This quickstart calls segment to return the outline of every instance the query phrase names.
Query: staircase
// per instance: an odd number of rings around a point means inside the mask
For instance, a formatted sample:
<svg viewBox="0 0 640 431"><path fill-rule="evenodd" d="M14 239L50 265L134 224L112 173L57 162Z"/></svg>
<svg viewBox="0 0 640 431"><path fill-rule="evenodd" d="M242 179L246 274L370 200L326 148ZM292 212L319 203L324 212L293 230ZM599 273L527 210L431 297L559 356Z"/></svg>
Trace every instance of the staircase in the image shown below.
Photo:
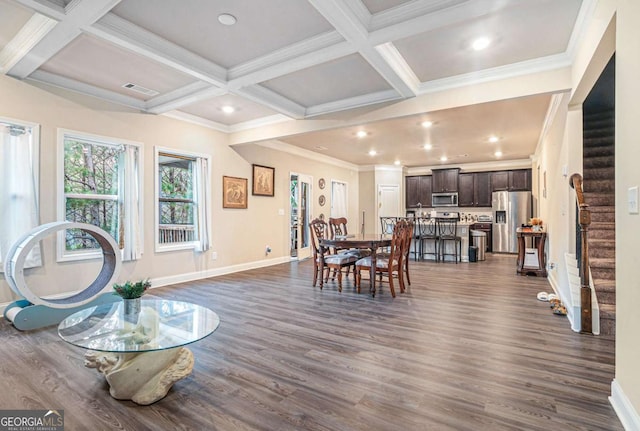
<svg viewBox="0 0 640 431"><path fill-rule="evenodd" d="M589 229L588 244L591 275L600 310L600 335L615 336L615 146L615 111L604 111L595 113L585 113L583 123L583 186L585 201L589 206L592 222Z"/></svg>

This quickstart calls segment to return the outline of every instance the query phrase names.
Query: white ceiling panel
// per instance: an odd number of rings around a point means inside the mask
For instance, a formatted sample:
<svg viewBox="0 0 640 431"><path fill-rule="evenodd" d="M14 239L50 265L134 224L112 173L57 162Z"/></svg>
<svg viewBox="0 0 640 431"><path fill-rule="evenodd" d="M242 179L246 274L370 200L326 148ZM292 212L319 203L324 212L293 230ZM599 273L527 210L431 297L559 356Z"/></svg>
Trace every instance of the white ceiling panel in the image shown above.
<svg viewBox="0 0 640 431"><path fill-rule="evenodd" d="M533 152L552 93L566 91L566 83L551 79L540 86L525 85L529 75L542 71L557 72L568 66L574 54L570 41L580 34L597 0L134 0L0 0L0 63L1 72L25 82L43 82L155 114L166 114L229 132L232 144L281 139L292 145L330 155L359 165L386 164L399 160L408 166L435 165L444 151L453 163L493 160L493 150L484 141L489 133L504 134L504 160L527 158ZM499 86L502 79L522 79L524 85L498 93L508 100L433 112L426 111L499 98L447 98L445 94L472 94L478 82ZM478 36L488 36L493 42L485 51L471 52L468 44ZM427 131L415 125L425 116L436 118L437 125ZM157 92L157 97L121 87L129 83ZM222 13L234 15L237 23L227 27L217 20ZM365 140L355 139L355 130L365 126L369 134ZM428 137L434 143L430 154L420 147ZM221 109L225 104L236 108L233 114L225 114ZM374 159L366 154L372 148L380 152ZM304 130L304 135L288 136Z"/></svg>
<svg viewBox="0 0 640 431"><path fill-rule="evenodd" d="M152 97L121 87L127 83L132 83L156 91L161 94L174 90L193 82L193 78L187 75L148 59L93 37L82 35L69 44L50 60L43 65L41 69L48 72L141 100L147 100Z"/></svg>
<svg viewBox="0 0 640 431"><path fill-rule="evenodd" d="M389 85L358 53L344 57L267 81L263 83L265 87L290 99L306 107L313 106L337 100L360 96L390 89Z"/></svg>
<svg viewBox="0 0 640 431"><path fill-rule="evenodd" d="M187 49L225 68L229 68L267 54L292 44L333 29L323 17L306 1L294 0L215 0L124 0L112 10L117 15L137 25ZM238 21L234 26L226 26L219 23L217 17L223 13L232 14Z"/></svg>
<svg viewBox="0 0 640 431"><path fill-rule="evenodd" d="M213 98L195 103L180 109L180 111L222 124L227 125L231 125L245 122L277 114L277 112L241 97L229 94L219 97ZM234 108L234 112L229 114L222 111L222 107L229 106Z"/></svg>
<svg viewBox="0 0 640 431"><path fill-rule="evenodd" d="M403 166L412 167L485 162L489 160L516 160L527 159L535 151L550 99L550 95L535 96L469 106L355 126L280 138L283 142L353 163L357 165L375 164L390 165L399 160ZM420 124L427 119L435 124L430 128L425 128ZM500 138L497 143L487 142L491 134ZM355 134L359 131L366 131L367 137L359 138ZM494 153L500 149L503 153L502 158L495 158ZM373 158L367 154L372 149L378 153ZM428 142L433 148L428 151L423 148ZM446 163L439 160L442 156L448 156Z"/></svg>
<svg viewBox="0 0 640 431"><path fill-rule="evenodd" d="M0 50L11 40L31 17L33 12L11 0L0 0Z"/></svg>
<svg viewBox="0 0 640 431"><path fill-rule="evenodd" d="M396 47L421 82L425 82L446 77L453 76L565 52L573 29L573 25L567 27L566 23L575 23L582 0L570 0L556 1L533 1L524 6L510 8L467 22L429 32L418 34L395 42ZM476 51L471 50L471 44L477 37L488 37L492 43L486 50Z"/></svg>

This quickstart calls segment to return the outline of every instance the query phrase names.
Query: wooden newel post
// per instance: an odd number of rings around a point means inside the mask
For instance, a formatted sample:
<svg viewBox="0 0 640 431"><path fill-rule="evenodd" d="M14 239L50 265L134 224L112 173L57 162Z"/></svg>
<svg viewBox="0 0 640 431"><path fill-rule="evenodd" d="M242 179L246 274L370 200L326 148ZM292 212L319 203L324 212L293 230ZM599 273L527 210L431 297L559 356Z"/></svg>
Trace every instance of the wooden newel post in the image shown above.
<svg viewBox="0 0 640 431"><path fill-rule="evenodd" d="M579 210L579 220L582 252L581 257L580 275L581 285L580 293L581 301L581 333L592 333L592 313L591 292L589 276L588 247L588 241L587 241L589 226L591 222L591 211L587 209L588 205L581 203Z"/></svg>

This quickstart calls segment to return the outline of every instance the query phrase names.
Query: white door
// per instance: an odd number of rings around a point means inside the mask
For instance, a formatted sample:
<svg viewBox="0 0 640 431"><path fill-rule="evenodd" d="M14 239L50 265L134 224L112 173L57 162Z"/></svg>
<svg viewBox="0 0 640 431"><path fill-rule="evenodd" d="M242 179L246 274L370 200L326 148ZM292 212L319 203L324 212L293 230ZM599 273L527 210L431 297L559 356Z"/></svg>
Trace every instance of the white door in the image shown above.
<svg viewBox="0 0 640 431"><path fill-rule="evenodd" d="M313 178L307 175L291 173L290 178L290 184L291 196L290 200L291 228L290 232L291 254L292 259L299 260L307 258L311 256L311 244L309 224L312 216L311 211Z"/></svg>
<svg viewBox="0 0 640 431"><path fill-rule="evenodd" d="M381 233L380 217L397 217L402 215L400 205L400 190L398 185L378 185L377 203L378 213L376 232Z"/></svg>

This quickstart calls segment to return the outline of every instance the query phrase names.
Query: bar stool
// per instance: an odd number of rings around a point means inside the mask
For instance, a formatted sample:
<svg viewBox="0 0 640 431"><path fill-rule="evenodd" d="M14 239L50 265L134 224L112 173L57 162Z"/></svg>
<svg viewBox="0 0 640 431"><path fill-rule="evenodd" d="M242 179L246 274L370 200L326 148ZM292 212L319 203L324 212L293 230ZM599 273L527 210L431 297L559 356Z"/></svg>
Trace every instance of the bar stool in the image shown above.
<svg viewBox="0 0 640 431"><path fill-rule="evenodd" d="M425 254L433 254L436 262L439 262L439 241L438 228L435 218L420 218L418 223L419 235L419 250L420 260L423 260ZM432 253L425 252L425 242L427 243L430 241L434 242L433 243L434 252Z"/></svg>
<svg viewBox="0 0 640 431"><path fill-rule="evenodd" d="M462 238L457 235L457 226L458 218L437 218L437 222L439 239L439 255L444 263L446 255L454 256L455 262L457 265L459 257L461 260L461 248ZM446 243L449 241L454 243L454 253L446 253Z"/></svg>

